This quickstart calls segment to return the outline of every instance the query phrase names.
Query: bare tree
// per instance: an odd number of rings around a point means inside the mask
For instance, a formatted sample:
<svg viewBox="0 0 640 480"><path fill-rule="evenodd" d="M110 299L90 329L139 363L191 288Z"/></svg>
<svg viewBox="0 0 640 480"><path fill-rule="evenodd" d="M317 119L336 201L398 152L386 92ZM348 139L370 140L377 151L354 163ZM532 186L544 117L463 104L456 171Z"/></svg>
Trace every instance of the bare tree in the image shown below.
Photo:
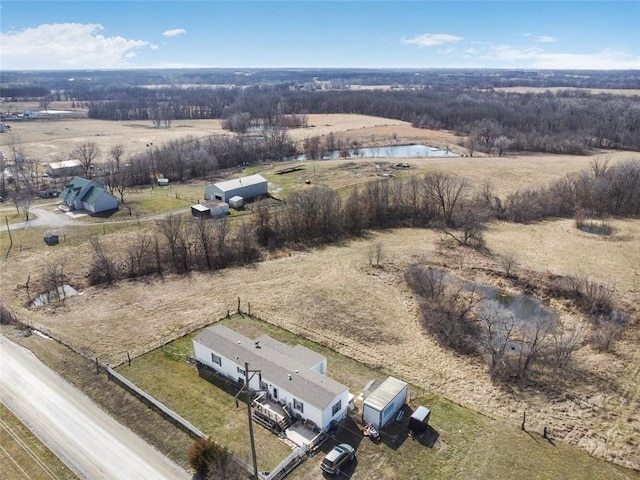
<svg viewBox="0 0 640 480"><path fill-rule="evenodd" d="M121 164L124 154L124 147L120 144L112 146L109 153L110 158L113 163L115 173L119 173L121 168Z"/></svg>
<svg viewBox="0 0 640 480"><path fill-rule="evenodd" d="M23 190L19 192L15 192L14 197L14 203L19 214L21 208L25 216L25 221L29 221L30 217L30 208L33 201L33 197L31 192L27 189L23 189Z"/></svg>
<svg viewBox="0 0 640 480"><path fill-rule="evenodd" d="M135 239L128 244L127 251L127 259L129 274L131 278L147 275L152 269L153 257L153 245L152 238L146 234L138 234Z"/></svg>
<svg viewBox="0 0 640 480"><path fill-rule="evenodd" d="M64 271L64 264L59 260L45 264L44 269L43 282L48 302L51 302L52 298L58 302L64 299L66 296L64 287L67 282L67 277Z"/></svg>
<svg viewBox="0 0 640 480"><path fill-rule="evenodd" d="M118 279L118 270L116 264L110 256L104 250L97 237L92 237L90 241L93 251L92 259L90 264L89 275L89 280L92 285L105 284L111 284Z"/></svg>
<svg viewBox="0 0 640 480"><path fill-rule="evenodd" d="M198 218L193 221L194 229L198 242L198 244L201 249L205 259L206 267L210 271L213 267L213 224L211 219L203 218Z"/></svg>
<svg viewBox="0 0 640 480"><path fill-rule="evenodd" d="M441 220L447 225L451 225L453 216L458 206L463 200L468 192L470 185L466 179L458 177L445 173L434 173L424 176L425 191L430 201L437 206Z"/></svg>
<svg viewBox="0 0 640 480"><path fill-rule="evenodd" d="M552 350L555 362L555 367L558 368L566 367L569 363L573 354L580 346L584 338L585 327L582 323L572 329L565 329L563 325L561 325L552 333L553 343L553 348Z"/></svg>
<svg viewBox="0 0 640 480"><path fill-rule="evenodd" d="M481 325L482 329L480 340L484 352L489 355L489 371L492 377L497 377L510 374L507 370L507 364L505 356L509 352L508 347L513 343L516 332L515 328L516 324L513 315L500 308L495 302L485 302L479 310L477 317Z"/></svg>
<svg viewBox="0 0 640 480"><path fill-rule="evenodd" d="M531 368L538 359L547 353L552 345L553 338L553 334L558 327L558 319L554 316L543 312L537 307L536 311L532 313L529 319L520 328L522 346L519 365L519 371L521 378L527 378Z"/></svg>
<svg viewBox="0 0 640 480"><path fill-rule="evenodd" d="M507 252L499 256L499 260L502 267L505 273L506 277L511 277L514 269L518 267L519 262L517 253L514 251L507 251Z"/></svg>
<svg viewBox="0 0 640 480"><path fill-rule="evenodd" d="M94 162L100 154L100 148L96 142L85 142L75 146L71 153L72 157L77 159L81 162L86 178L92 178L92 170Z"/></svg>

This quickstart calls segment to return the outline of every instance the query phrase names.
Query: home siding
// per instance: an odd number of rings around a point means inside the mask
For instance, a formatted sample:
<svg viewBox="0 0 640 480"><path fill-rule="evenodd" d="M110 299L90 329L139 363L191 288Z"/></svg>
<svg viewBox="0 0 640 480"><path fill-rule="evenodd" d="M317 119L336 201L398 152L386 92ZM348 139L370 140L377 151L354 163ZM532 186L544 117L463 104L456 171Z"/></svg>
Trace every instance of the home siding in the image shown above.
<svg viewBox="0 0 640 480"><path fill-rule="evenodd" d="M306 401L299 399L286 389L286 384L282 385L275 384L268 378L263 375L262 382L267 384L269 396L274 399L274 388L278 389L278 396L277 400L280 404L288 406L292 412L299 414L302 418L310 420L323 430L328 428L332 420L337 420L343 418L346 414L346 410L348 403L349 394L347 390L337 396L324 411L311 404ZM244 379L244 376L238 373L238 367L244 370L244 365L239 365L232 360L212 350L199 342L194 341L194 354L197 361L208 366L232 381L236 381L240 378ZM260 390L259 379L257 375L250 380L250 388L255 391ZM332 415L332 408L339 399L341 402L341 409L336 415ZM303 402L303 412L298 411L294 406L294 399ZM221 358L221 366L213 362L211 354L214 354Z"/></svg>

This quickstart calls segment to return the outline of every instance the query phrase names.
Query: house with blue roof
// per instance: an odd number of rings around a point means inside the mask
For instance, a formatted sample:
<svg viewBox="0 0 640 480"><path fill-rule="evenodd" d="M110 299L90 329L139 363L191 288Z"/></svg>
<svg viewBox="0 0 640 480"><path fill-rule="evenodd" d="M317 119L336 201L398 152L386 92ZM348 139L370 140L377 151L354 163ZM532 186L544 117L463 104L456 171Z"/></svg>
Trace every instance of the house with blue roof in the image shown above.
<svg viewBox="0 0 640 480"><path fill-rule="evenodd" d="M62 201L60 205L62 209L71 211L76 210L85 210L94 214L117 209L119 204L117 198L105 190L104 186L95 182L76 176L64 188L60 196Z"/></svg>

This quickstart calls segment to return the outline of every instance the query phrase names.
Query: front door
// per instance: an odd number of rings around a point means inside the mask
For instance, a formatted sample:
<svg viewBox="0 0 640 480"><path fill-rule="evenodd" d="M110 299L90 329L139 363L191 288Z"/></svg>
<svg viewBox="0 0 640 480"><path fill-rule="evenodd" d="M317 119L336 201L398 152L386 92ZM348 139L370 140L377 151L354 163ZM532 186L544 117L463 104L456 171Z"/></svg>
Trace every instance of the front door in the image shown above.
<svg viewBox="0 0 640 480"><path fill-rule="evenodd" d="M273 398L276 400L278 400L278 389L274 387L273 390Z"/></svg>

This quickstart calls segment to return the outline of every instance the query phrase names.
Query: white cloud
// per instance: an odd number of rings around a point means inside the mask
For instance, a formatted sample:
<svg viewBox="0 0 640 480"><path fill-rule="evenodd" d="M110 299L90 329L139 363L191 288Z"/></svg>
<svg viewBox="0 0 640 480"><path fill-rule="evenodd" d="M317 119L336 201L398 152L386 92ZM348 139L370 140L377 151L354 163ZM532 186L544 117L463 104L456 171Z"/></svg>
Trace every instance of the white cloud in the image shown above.
<svg viewBox="0 0 640 480"><path fill-rule="evenodd" d="M184 29L171 29L173 30L168 30L162 33L163 36L168 37L177 37L181 35L186 34L186 30Z"/></svg>
<svg viewBox="0 0 640 480"><path fill-rule="evenodd" d="M444 44L444 43L457 42L463 40L463 38L454 35L444 34L423 34L410 39L402 39L403 44L416 45L419 47L429 47Z"/></svg>
<svg viewBox="0 0 640 480"><path fill-rule="evenodd" d="M493 46L480 58L501 62L501 66L508 67L514 65L519 67L547 69L640 69L640 56L631 54L623 51L605 50L598 52L581 54L576 53L547 52L537 47L516 47L507 45Z"/></svg>
<svg viewBox="0 0 640 480"><path fill-rule="evenodd" d="M135 51L144 47L155 47L147 41L127 39L120 36L105 36L99 33L105 29L99 24L61 23L63 24L46 24L9 33L0 33L0 43L2 47L0 54L0 63L6 69L92 69L126 68L133 66L127 61L135 55Z"/></svg>
<svg viewBox="0 0 640 480"><path fill-rule="evenodd" d="M537 36L536 39L537 42L544 43L550 43L557 42L558 40L558 38L549 36Z"/></svg>

